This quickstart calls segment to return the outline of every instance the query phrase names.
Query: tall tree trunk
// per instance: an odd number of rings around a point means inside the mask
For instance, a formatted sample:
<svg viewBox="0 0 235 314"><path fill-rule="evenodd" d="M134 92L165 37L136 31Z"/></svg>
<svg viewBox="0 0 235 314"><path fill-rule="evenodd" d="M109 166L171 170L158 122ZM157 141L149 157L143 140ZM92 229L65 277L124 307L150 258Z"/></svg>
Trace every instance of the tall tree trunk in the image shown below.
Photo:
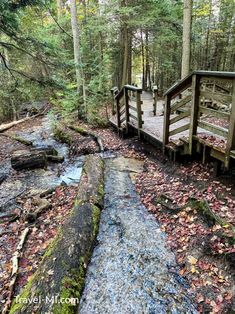
<svg viewBox="0 0 235 314"><path fill-rule="evenodd" d="M145 90L146 83L145 70L145 52L144 45L143 32L141 29L141 49L142 65L142 89Z"/></svg>
<svg viewBox="0 0 235 314"><path fill-rule="evenodd" d="M183 41L182 58L181 77L182 78L183 78L189 74L190 70L190 60L191 40L191 30L192 10L192 0L184 0L184 8L183 27Z"/></svg>
<svg viewBox="0 0 235 314"><path fill-rule="evenodd" d="M13 121L16 121L18 117L18 115L15 103L15 97L10 97L11 111L12 111L11 114L11 118L13 118ZM12 67L10 65L9 55L7 49L4 49L4 54L6 67L8 67L8 68ZM10 82L11 78L12 79L10 71L9 72L7 68L6 68L7 72L7 74L9 82ZM5 65L4 66L5 68Z"/></svg>
<svg viewBox="0 0 235 314"><path fill-rule="evenodd" d="M144 89L147 90L148 88L152 88L149 86L151 85L150 80L150 70L149 53L149 38L148 29L145 34L146 43L145 44L145 84Z"/></svg>
<svg viewBox="0 0 235 314"><path fill-rule="evenodd" d="M212 15L212 0L210 0L209 3L209 17L207 25L206 40L205 54L204 59L204 66L203 66L205 70L209 70L210 68L210 62L208 62L209 42L210 44L210 27Z"/></svg>
<svg viewBox="0 0 235 314"><path fill-rule="evenodd" d="M127 33L129 34L128 39L128 77L127 82L130 86L132 83L132 35L130 31Z"/></svg>
<svg viewBox="0 0 235 314"><path fill-rule="evenodd" d="M128 83L128 42L129 44L128 35L128 30L125 24L123 32L123 60L122 77L122 86Z"/></svg>
<svg viewBox="0 0 235 314"><path fill-rule="evenodd" d="M128 26L124 26L123 33L123 46L122 44L123 49L122 60L122 82L121 84L122 86L126 84L131 84L131 76L132 68L131 70L132 58L132 48L131 41L132 43L131 36L131 35L127 27Z"/></svg>
<svg viewBox="0 0 235 314"><path fill-rule="evenodd" d="M80 90L80 89L82 85L81 71L80 70L81 64L80 45L79 32L79 28L77 18L77 11L76 0L72 0L70 1L71 19L71 24L73 36L74 56L75 68L76 72L77 90L79 94Z"/></svg>

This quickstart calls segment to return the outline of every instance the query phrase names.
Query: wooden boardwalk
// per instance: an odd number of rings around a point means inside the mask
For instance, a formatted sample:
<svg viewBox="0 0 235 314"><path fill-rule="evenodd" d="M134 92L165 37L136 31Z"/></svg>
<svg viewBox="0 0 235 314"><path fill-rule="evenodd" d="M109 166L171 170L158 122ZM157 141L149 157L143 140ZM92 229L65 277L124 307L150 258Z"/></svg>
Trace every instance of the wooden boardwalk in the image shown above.
<svg viewBox="0 0 235 314"><path fill-rule="evenodd" d="M164 131L164 100L162 99L157 101L156 112L156 116L153 115L153 100L152 93L148 92L142 92L142 102L143 100L142 109L143 113L142 117L144 124L143 122L142 130L150 134L158 140L163 143ZM182 137L189 138L189 130L186 130L171 136L170 141L177 144ZM190 122L190 118L186 117L176 122L170 127L170 131L176 128L179 128L186 125ZM197 130L197 135L201 135L206 137L215 136L215 134L211 132L198 127ZM222 136L216 135L218 141L222 140L226 141L226 138ZM130 123L135 127L137 126L135 119L130 119ZM136 108L135 100L131 100L131 105ZM170 119L174 118L178 116L177 114L171 114Z"/></svg>
<svg viewBox="0 0 235 314"><path fill-rule="evenodd" d="M228 168L232 160L235 159L235 73L231 72L206 72L198 71L187 77L170 88L165 94L165 100L157 99L157 93L155 89L153 93L143 92L140 88L133 86L125 85L121 91L116 88L111 89L114 97L113 115L110 120L113 125L117 127L118 131L129 134L133 133L153 144L162 145L164 152L169 151L175 160L176 155L186 155L201 154L203 162L210 158L218 161Z"/></svg>

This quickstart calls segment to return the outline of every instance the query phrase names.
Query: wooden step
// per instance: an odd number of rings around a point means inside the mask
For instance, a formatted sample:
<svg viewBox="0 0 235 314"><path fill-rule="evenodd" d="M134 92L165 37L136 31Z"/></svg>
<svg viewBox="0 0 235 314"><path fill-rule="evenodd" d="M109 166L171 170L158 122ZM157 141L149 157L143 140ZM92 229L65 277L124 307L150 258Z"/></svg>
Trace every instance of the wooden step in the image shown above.
<svg viewBox="0 0 235 314"><path fill-rule="evenodd" d="M230 157L235 159L235 150L231 150L233 151L230 151Z"/></svg>
<svg viewBox="0 0 235 314"><path fill-rule="evenodd" d="M183 143L188 144L189 144L189 139L187 137L183 136L181 137L180 138L180 139Z"/></svg>
<svg viewBox="0 0 235 314"><path fill-rule="evenodd" d="M174 152L178 152L182 146L176 145L175 143L171 142L170 143L166 145L166 148Z"/></svg>

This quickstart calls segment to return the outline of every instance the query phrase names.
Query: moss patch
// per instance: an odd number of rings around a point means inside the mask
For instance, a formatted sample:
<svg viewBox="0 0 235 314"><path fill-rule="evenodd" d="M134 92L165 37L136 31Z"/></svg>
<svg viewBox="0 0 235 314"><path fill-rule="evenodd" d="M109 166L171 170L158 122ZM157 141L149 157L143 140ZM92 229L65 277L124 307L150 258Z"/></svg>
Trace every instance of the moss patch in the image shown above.
<svg viewBox="0 0 235 314"><path fill-rule="evenodd" d="M29 281L23 290L22 293L17 296L19 300L20 299L26 299L31 297L31 295L32 291L31 291L34 278L36 274L29 280ZM10 314L18 313L25 305L23 302L15 302L18 300L15 298L11 306L9 313Z"/></svg>
<svg viewBox="0 0 235 314"><path fill-rule="evenodd" d="M95 237L98 232L99 228L100 214L100 210L97 206L93 205L92 206L92 210L93 226L93 236Z"/></svg>
<svg viewBox="0 0 235 314"><path fill-rule="evenodd" d="M67 133L65 129L64 130L61 126L57 125L54 125L53 129L54 137L57 141L68 144L69 145L73 144L72 143L72 137Z"/></svg>
<svg viewBox="0 0 235 314"><path fill-rule="evenodd" d="M63 278L60 296L60 300L63 300L64 302L60 304L55 304L53 311L54 314L74 314L76 313L78 304L81 297L81 294L84 286L85 276L85 261L83 257L81 257L80 260L78 269L74 269L70 270L70 274Z"/></svg>

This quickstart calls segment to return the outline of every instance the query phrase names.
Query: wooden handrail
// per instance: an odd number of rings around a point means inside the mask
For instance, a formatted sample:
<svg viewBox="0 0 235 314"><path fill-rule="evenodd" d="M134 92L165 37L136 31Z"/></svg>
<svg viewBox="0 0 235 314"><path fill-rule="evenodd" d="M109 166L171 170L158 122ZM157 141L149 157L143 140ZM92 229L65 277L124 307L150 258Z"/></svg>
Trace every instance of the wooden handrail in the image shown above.
<svg viewBox="0 0 235 314"><path fill-rule="evenodd" d="M190 75L194 75L194 74L202 76L209 76L216 77L231 78L235 78L235 72L216 71L206 71L198 70L200 71L195 71Z"/></svg>
<svg viewBox="0 0 235 314"><path fill-rule="evenodd" d="M124 86L115 96L114 94L114 98L115 100L118 99L124 95Z"/></svg>
<svg viewBox="0 0 235 314"><path fill-rule="evenodd" d="M120 129L123 122L126 121L126 131L128 134L128 129L130 121L130 117L134 117L137 121L138 129L138 133L140 137L140 128L141 130L143 124L142 117L143 112L141 109L142 102L141 99L142 88L130 85L124 85L120 91L119 92L117 87L113 87L111 90L114 100L113 109L113 113L117 115L117 122L118 130ZM136 108L130 105L129 102L129 98L128 91L132 92L136 92ZM130 109L135 110L137 114L137 117L136 117L130 113ZM124 102L124 109L121 110L121 100L125 101ZM125 117L123 117L124 112L125 113ZM114 107L116 107L116 110L114 110Z"/></svg>
<svg viewBox="0 0 235 314"><path fill-rule="evenodd" d="M235 72L230 72L212 71L195 71L193 72L183 79L177 82L164 93L164 96L169 95L172 97L182 91L182 88L187 88L192 82L192 77L193 75L197 75L203 77L203 76L210 77L230 78L235 78Z"/></svg>
<svg viewBox="0 0 235 314"><path fill-rule="evenodd" d="M128 90L136 92L142 92L142 88L136 87L137 86L128 85L124 85L124 89L125 88Z"/></svg>
<svg viewBox="0 0 235 314"><path fill-rule="evenodd" d="M168 96L172 97L178 94L187 88L192 84L192 75L194 74L191 74L186 77L178 82L177 82L164 93L164 96Z"/></svg>

